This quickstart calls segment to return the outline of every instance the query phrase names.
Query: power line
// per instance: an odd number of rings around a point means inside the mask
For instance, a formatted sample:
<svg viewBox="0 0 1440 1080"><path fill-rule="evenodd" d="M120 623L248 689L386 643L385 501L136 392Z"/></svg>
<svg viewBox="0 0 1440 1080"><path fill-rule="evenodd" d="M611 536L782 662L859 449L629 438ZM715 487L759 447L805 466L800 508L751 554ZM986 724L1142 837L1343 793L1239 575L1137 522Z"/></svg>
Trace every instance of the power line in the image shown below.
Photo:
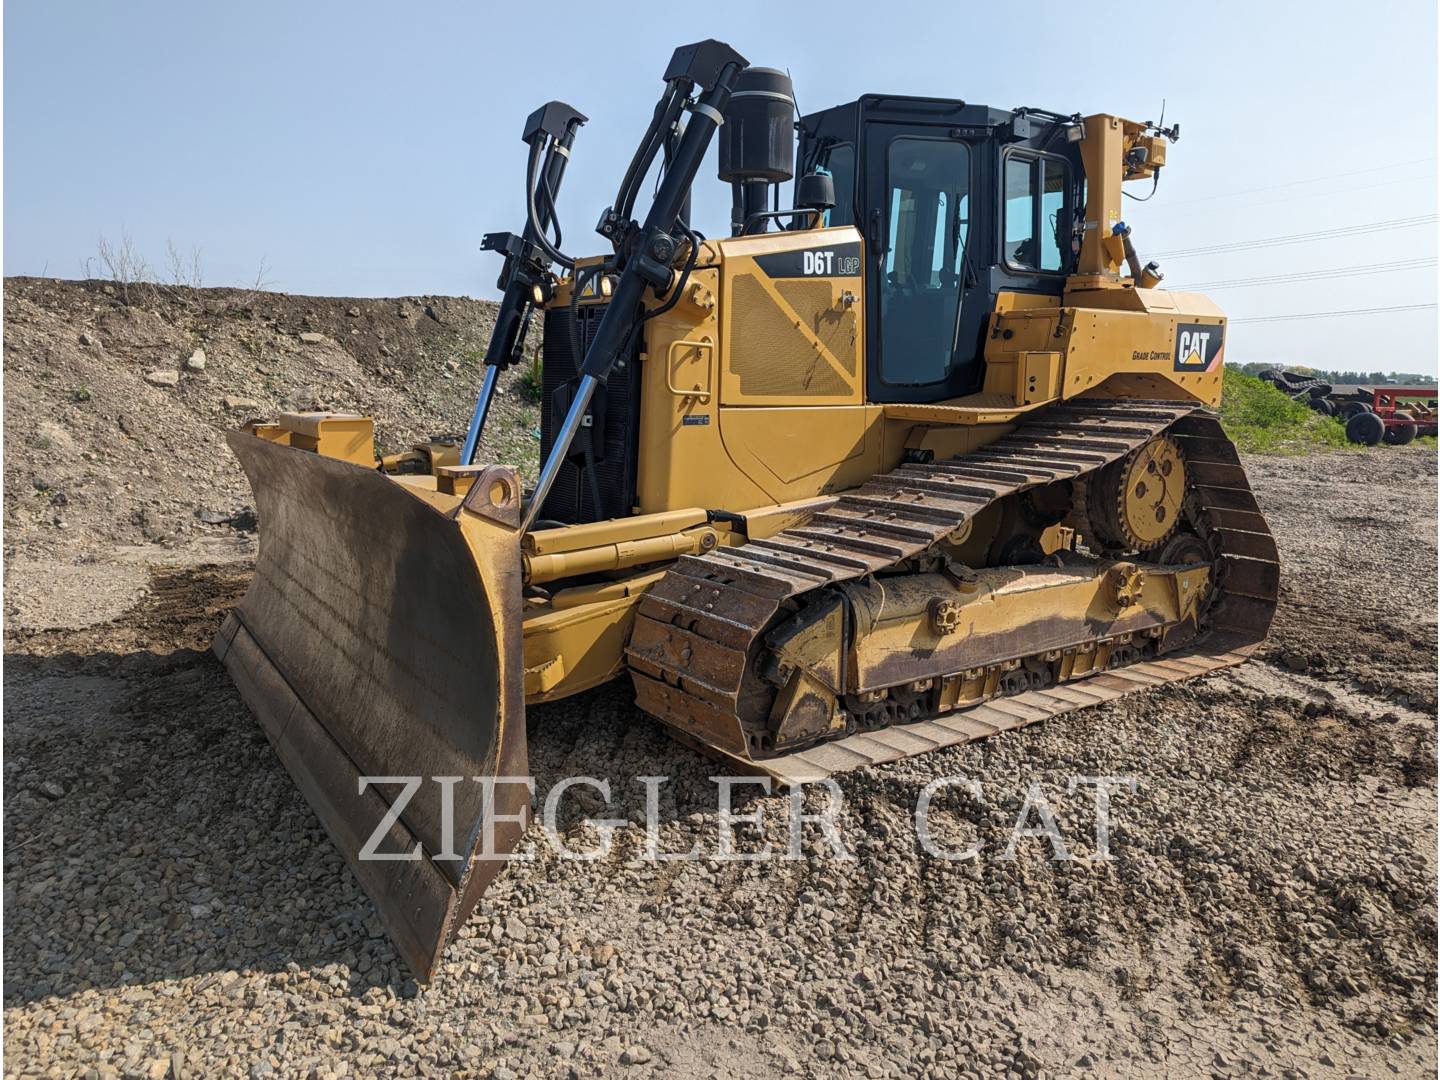
<svg viewBox="0 0 1440 1080"><path fill-rule="evenodd" d="M1196 203L1214 201L1251 194L1284 189L1297 186L1382 172L1389 172L1412 165L1428 163L1436 159L1432 156L1358 170L1309 177L1275 184L1243 189L1169 202L1168 206L1188 205Z"/></svg>
<svg viewBox="0 0 1440 1080"><path fill-rule="evenodd" d="M1436 222L1437 213L1409 217L1283 236L1239 241L1209 246L1155 253L1156 258L1163 257L1173 259L1231 251L1251 250L1401 229Z"/></svg>
<svg viewBox="0 0 1440 1080"><path fill-rule="evenodd" d="M1284 236L1237 241L1209 246L1156 253L1156 257L1178 258L1229 251L1248 250L1299 243L1413 227L1436 221L1437 215L1433 213L1366 224L1353 225Z"/></svg>
<svg viewBox="0 0 1440 1080"><path fill-rule="evenodd" d="M1320 199L1332 199L1342 195L1369 191L1391 186L1415 183L1428 183L1433 187L1435 175L1433 171L1419 176L1391 179L1368 184L1330 190L1287 193L1279 198L1270 198L1229 206L1211 206L1187 211L1187 217L1194 219L1221 214L1233 215L1238 211L1277 205L1292 205L1301 200Z"/></svg>
<svg viewBox="0 0 1440 1080"><path fill-rule="evenodd" d="M1395 273L1434 267L1440 260L1429 258L1365 266L1269 275L1250 278L1198 283L1184 286L1186 290L1219 289L1253 287L1274 284L1367 276L1384 273Z"/></svg>
<svg viewBox="0 0 1440 1080"><path fill-rule="evenodd" d="M1259 276L1249 278L1211 281L1184 285L1182 291L1220 290L1231 288L1244 288L1295 282L1367 276L1384 273L1396 273L1433 267L1440 263L1440 259L1433 257L1367 265Z"/></svg>
<svg viewBox="0 0 1440 1080"><path fill-rule="evenodd" d="M1437 308L1437 303L1429 303L1402 305L1324 312L1304 313L1235 318L1228 320L1230 324L1276 322L1365 315L1403 311L1430 309Z"/></svg>

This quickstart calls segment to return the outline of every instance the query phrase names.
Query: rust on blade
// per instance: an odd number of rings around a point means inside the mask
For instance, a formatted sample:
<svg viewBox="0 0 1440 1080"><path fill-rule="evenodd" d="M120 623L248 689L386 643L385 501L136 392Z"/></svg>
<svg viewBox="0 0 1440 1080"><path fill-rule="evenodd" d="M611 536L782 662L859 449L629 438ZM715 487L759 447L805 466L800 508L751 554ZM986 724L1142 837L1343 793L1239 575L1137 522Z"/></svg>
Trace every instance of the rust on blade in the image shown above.
<svg viewBox="0 0 1440 1080"><path fill-rule="evenodd" d="M498 504L445 513L376 471L236 432L228 438L253 488L261 526L255 577L249 592L227 619L214 647L279 756L372 900L409 967L421 980L431 976L445 948L504 862L483 855L507 853L517 843L531 798L524 784L480 783L480 779L526 774L518 540L518 481L507 471L485 487ZM361 856L388 818L376 854L414 854L399 860ZM407 778L417 782L412 797L403 798Z"/></svg>

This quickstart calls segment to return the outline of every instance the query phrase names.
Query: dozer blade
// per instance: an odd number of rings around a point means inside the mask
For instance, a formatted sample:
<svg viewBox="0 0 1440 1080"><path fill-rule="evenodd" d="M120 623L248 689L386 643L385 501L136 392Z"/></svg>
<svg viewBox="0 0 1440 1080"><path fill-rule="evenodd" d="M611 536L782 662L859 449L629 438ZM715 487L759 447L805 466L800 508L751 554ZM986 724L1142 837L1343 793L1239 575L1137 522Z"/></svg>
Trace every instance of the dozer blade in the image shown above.
<svg viewBox="0 0 1440 1080"><path fill-rule="evenodd" d="M483 783L484 778L523 777L527 770L520 619L519 482L512 469L493 467L480 474L462 505L448 512L376 471L235 431L228 438L254 490L261 525L254 583L238 607L229 614L214 647L280 757L378 909L401 954L419 979L428 979L450 941L517 842L531 801L524 783ZM378 844L373 834L390 818Z"/></svg>

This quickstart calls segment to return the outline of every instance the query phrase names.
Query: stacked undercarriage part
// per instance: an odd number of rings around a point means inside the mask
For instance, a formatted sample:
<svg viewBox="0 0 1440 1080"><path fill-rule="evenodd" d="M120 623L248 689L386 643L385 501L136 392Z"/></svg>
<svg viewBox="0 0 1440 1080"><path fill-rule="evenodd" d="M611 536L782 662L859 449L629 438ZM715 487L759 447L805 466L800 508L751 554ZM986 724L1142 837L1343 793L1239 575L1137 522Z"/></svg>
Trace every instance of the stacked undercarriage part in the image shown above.
<svg viewBox="0 0 1440 1080"><path fill-rule="evenodd" d="M1052 407L981 449L937 463L901 465L780 534L679 561L641 602L627 654L641 707L696 743L790 783L963 742L1146 687L1237 664L1268 629L1278 590L1277 552L1233 448L1214 418L1183 402L1084 400ZM1063 502L1085 548L1040 558L1033 509ZM978 559L975 531L1001 529ZM1103 508L1104 526L1090 520Z"/></svg>

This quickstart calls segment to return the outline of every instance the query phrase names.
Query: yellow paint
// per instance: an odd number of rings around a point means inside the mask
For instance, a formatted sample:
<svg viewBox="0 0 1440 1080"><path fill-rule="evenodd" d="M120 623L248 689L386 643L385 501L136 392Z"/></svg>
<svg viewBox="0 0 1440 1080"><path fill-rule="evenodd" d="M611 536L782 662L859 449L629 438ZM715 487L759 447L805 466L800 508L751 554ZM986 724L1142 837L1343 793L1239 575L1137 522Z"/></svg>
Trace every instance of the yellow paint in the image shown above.
<svg viewBox="0 0 1440 1080"><path fill-rule="evenodd" d="M771 278L756 263L757 257L860 241L857 230L845 228L767 234L707 242L703 255L709 263L696 269L680 303L646 324L637 479L637 510L646 515L688 505L739 511L796 500L856 485L883 467L882 408L864 405L863 279L859 276Z"/></svg>
<svg viewBox="0 0 1440 1080"><path fill-rule="evenodd" d="M943 659L948 649L963 657L965 642L986 638L1032 641L1015 657L1094 645L1094 639L1155 635L1193 613L1209 568L1181 571L1147 565L1136 575L1133 563L1110 563L1070 567L1015 567L978 570L971 581L957 582L937 574L907 575L852 589L857 623L850 652L851 692L871 692L913 681L922 668L924 678L954 673L954 657ZM937 595L953 602L954 628L942 633L931 614Z"/></svg>
<svg viewBox="0 0 1440 1080"><path fill-rule="evenodd" d="M286 428L277 423L268 423L253 421L243 425L242 429L264 440L285 445L290 445L291 434Z"/></svg>
<svg viewBox="0 0 1440 1080"><path fill-rule="evenodd" d="M289 445L360 465L370 466L375 464L373 440L373 418L363 416L322 412L308 413L284 413L279 418L279 425L289 432Z"/></svg>
<svg viewBox="0 0 1440 1080"><path fill-rule="evenodd" d="M798 523L832 498L917 453L942 460L1000 439L1020 419L1056 401L1092 394L1219 401L1220 363L1207 372L1175 372L1173 354L1179 322L1225 325L1222 311L1202 296L1141 287L1124 276L1123 246L1109 232L1120 216L1120 187L1126 179L1146 179L1164 162L1165 142L1123 118L1096 115L1085 120L1086 228L1078 268L1063 297L1000 293L984 341L985 377L979 392L942 402L880 405L866 402L864 276L770 276L757 259L862 241L854 227L815 228L707 241L684 291L668 311L644 323L636 504L624 518L589 525L536 531L524 538L521 560L531 585L587 578L584 586L533 594L523 616L527 700L553 700L592 686L622 671L624 645L638 598L676 558L746 541L744 532L708 518L707 509L747 514L749 538L766 537ZM291 413L276 425L253 425L256 435L367 465L373 464L373 425L367 417ZM1031 595L1017 585L989 590L983 605L966 608L974 633L1094 601L1099 584L1075 580ZM460 468L453 448L427 444L386 463L425 465L421 475L395 475L393 480L443 513L470 518L460 501L469 494L477 470ZM1141 608L1156 614L1177 611L1176 574L1147 577ZM1003 524L999 511L982 515L956 551L984 553ZM1069 545L1068 529L1047 530L1045 550ZM914 617L893 631L908 642L920 631ZM945 691L959 696L995 681L987 677ZM570 283L562 281L551 304L569 305ZM1125 155L1137 147L1146 151L1143 166L1126 165Z"/></svg>
<svg viewBox="0 0 1440 1080"><path fill-rule="evenodd" d="M692 507L648 515L639 515L607 521L533 531L525 536L521 546L526 554L543 556L648 539L671 534L707 523L708 516L704 508Z"/></svg>
<svg viewBox="0 0 1440 1080"><path fill-rule="evenodd" d="M720 546L720 536L716 529L704 526L677 533L546 555L523 555L527 583L536 584L662 562L670 562L684 555L703 554Z"/></svg>
<svg viewBox="0 0 1440 1080"><path fill-rule="evenodd" d="M728 460L765 495L762 503L777 503L856 486L881 469L881 406L836 406L832 407L721 408L720 428Z"/></svg>
<svg viewBox="0 0 1440 1080"><path fill-rule="evenodd" d="M757 257L859 242L859 232L849 226L831 229L767 234L720 241L724 347L720 398L725 405L803 406L856 405L864 403L863 276L772 278L756 261Z"/></svg>
<svg viewBox="0 0 1440 1080"><path fill-rule="evenodd" d="M1218 404L1223 377L1223 351L1205 372L1175 372L1174 351L1179 323L1225 324L1225 316L1214 303L1202 295L1126 287L1106 289L1090 288L1066 291L1062 306L1051 297L1053 306L1028 305L1012 306L1008 301L1012 294L1002 294L987 337L985 393L1004 396L1029 385L1016 374L1038 352L1058 353L1062 360L1057 373L1061 400L1103 390L1111 396L1198 400L1210 404ZM1026 404L1044 404L1044 397Z"/></svg>
<svg viewBox="0 0 1440 1080"><path fill-rule="evenodd" d="M525 611L523 623L523 641L527 703L557 700L598 685L624 672L623 651L633 622L635 606L643 592L661 576L659 572L648 572L606 585L557 591L548 602L536 604Z"/></svg>

